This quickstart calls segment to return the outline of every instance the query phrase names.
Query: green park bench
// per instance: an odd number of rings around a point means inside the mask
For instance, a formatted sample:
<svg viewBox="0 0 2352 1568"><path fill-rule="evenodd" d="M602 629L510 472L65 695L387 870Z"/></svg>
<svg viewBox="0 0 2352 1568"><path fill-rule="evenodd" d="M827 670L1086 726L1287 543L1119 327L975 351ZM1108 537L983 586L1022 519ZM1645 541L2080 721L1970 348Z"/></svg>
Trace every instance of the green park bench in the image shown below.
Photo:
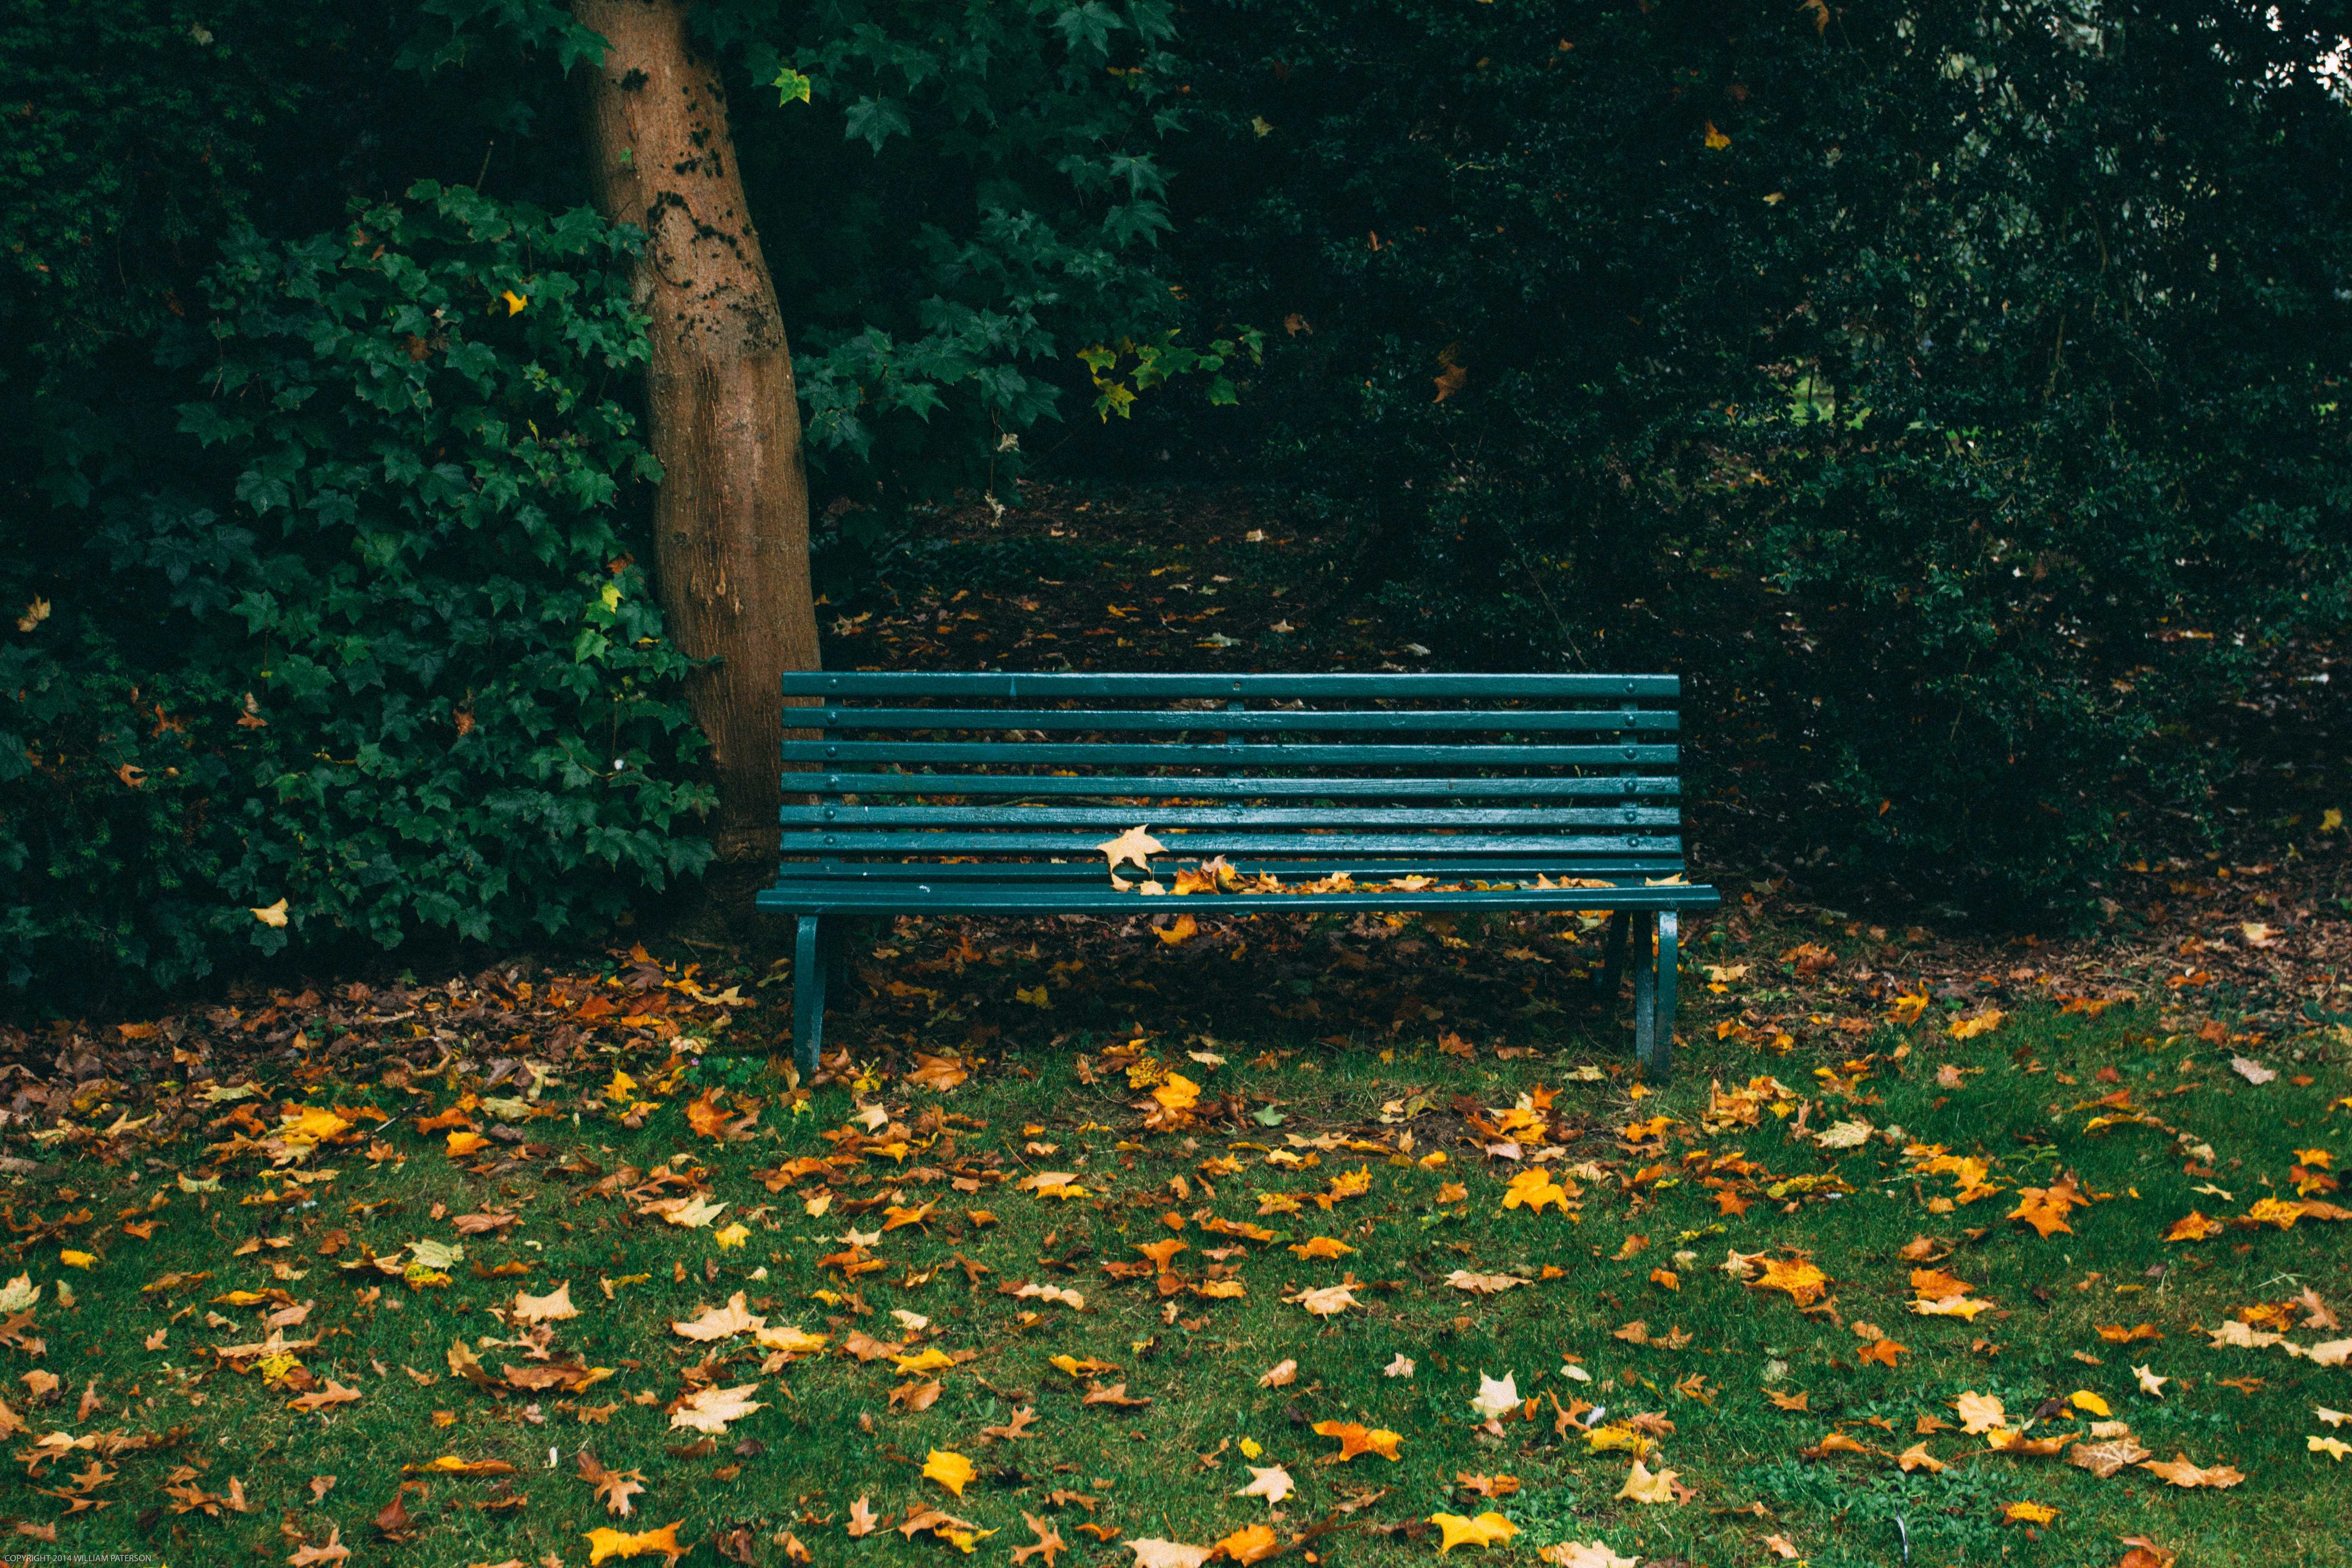
<svg viewBox="0 0 2352 1568"><path fill-rule="evenodd" d="M756 898L761 910L796 918L794 1050L803 1073L816 1070L827 977L845 917L904 914L1110 914L1505 910L1610 911L1597 991L1612 1002L1633 946L1637 1059L1654 1079L1670 1067L1680 910L1715 907L1716 890L1682 881L1675 676L1654 675L807 673L788 674L780 879ZM1267 891L1172 893L1175 877L1220 858L1208 875ZM1149 837L1139 860L1111 865L1102 842L1139 828Z"/></svg>

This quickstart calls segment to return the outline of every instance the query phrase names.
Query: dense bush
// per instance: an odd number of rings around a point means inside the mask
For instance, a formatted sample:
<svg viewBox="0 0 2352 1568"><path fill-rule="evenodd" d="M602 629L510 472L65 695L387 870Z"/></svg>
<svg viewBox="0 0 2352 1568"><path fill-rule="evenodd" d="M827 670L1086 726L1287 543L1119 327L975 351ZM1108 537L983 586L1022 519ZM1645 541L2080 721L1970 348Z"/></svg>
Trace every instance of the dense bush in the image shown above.
<svg viewBox="0 0 2352 1568"><path fill-rule="evenodd" d="M698 745L671 685L679 672L625 536L632 489L656 476L616 392L644 349L625 283L626 237L583 210L557 216L426 184L403 202L357 210L347 231L292 243L234 235L151 373L178 401L176 426L146 431L140 450L92 438L89 461L58 465L61 530L15 574L26 610L0 654L0 847L18 893L0 920L0 949L10 980L130 974L168 984L247 944L271 952L295 934L347 933L391 945L423 925L482 939L571 929L699 864L708 846L677 820L705 804L690 766Z"/></svg>
<svg viewBox="0 0 2352 1568"><path fill-rule="evenodd" d="M2351 462L2340 383L2352 370L2352 129L2336 79L2315 68L2338 30L2322 10L2059 1L1764 9L1691 0L1584 8L1342 0L1311 8L1223 0L1188 10L1183 41L1202 133L1179 144L1179 263L1203 313L1289 325L1250 398L1261 473L1358 530L1359 590L1424 618L1421 639L1458 665L1669 666L1695 678L1697 770L1719 808L1779 816L1761 837L1821 861L2008 913L2072 905L2149 809L2200 809L2220 753L2188 740L2284 637L2345 621Z"/></svg>

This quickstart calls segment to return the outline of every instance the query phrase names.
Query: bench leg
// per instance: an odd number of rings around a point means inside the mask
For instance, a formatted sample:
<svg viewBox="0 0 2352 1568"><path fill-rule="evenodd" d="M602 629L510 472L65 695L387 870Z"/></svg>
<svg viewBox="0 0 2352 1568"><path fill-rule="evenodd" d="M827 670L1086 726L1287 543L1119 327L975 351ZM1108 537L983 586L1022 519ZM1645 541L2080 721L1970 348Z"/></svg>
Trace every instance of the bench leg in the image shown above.
<svg viewBox="0 0 2352 1568"><path fill-rule="evenodd" d="M1633 993L1633 1013L1636 1060L1646 1068L1655 1050L1655 968L1651 957L1652 915L1645 910L1632 921Z"/></svg>
<svg viewBox="0 0 2352 1568"><path fill-rule="evenodd" d="M794 1056L804 1083L817 1072L822 1035L827 967L831 944L825 939L829 934L818 916L804 914L798 918L793 975L794 1008Z"/></svg>
<svg viewBox="0 0 2352 1568"><path fill-rule="evenodd" d="M1619 990L1626 956L1629 915L1627 911L1612 911L1603 942L1603 961L1601 972L1594 981L1595 995L1604 1008L1613 1007Z"/></svg>
<svg viewBox="0 0 2352 1568"><path fill-rule="evenodd" d="M1657 939L1647 1027L1637 1025L1637 1048L1643 1075L1654 1082L1663 1082L1670 1075L1678 965L1678 911L1665 909L1656 916Z"/></svg>

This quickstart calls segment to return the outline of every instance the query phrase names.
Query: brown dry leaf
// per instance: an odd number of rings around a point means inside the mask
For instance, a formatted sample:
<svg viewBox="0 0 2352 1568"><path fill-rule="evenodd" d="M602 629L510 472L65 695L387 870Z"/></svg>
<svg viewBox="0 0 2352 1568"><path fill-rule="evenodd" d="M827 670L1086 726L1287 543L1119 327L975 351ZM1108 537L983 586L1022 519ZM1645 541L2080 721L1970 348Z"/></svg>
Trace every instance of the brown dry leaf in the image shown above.
<svg viewBox="0 0 2352 1568"><path fill-rule="evenodd" d="M982 1427L981 1434L983 1437L1009 1440L1019 1439L1031 1436L1030 1428L1036 1419L1034 1406L1024 1406L1014 1410L1008 1424Z"/></svg>
<svg viewBox="0 0 2352 1568"><path fill-rule="evenodd" d="M1135 1568L1199 1568L1216 1553L1215 1547L1199 1547L1160 1539L1145 1539L1127 1542L1134 1555ZM1082 1526L1082 1529L1097 1530L1106 1527Z"/></svg>
<svg viewBox="0 0 2352 1568"><path fill-rule="evenodd" d="M2139 1465L2175 1487L2227 1489L2240 1485L2246 1478L2233 1468L2224 1465L2209 1468L2200 1468L2189 1462L2185 1454L2178 1453L2174 1461L2146 1460Z"/></svg>
<svg viewBox="0 0 2352 1568"><path fill-rule="evenodd" d="M1122 1382L1107 1385L1090 1381L1089 1390L1081 1402L1083 1405L1108 1405L1123 1408L1138 1408L1151 1403L1150 1397L1129 1397L1126 1392L1126 1384Z"/></svg>
<svg viewBox="0 0 2352 1568"><path fill-rule="evenodd" d="M509 1317L519 1326L576 1319L580 1315L570 1299L568 1280L551 1292L537 1298L519 1291Z"/></svg>
<svg viewBox="0 0 2352 1568"><path fill-rule="evenodd" d="M1253 1481L1247 1486L1235 1491L1233 1495L1263 1497L1271 1506L1278 1504L1296 1489L1293 1479L1286 1469L1278 1466L1264 1468L1250 1466Z"/></svg>
<svg viewBox="0 0 2352 1568"><path fill-rule="evenodd" d="M1766 1390L1766 1399L1779 1408L1785 1411L1810 1411L1810 1391L1801 1391L1792 1394Z"/></svg>
<svg viewBox="0 0 2352 1568"><path fill-rule="evenodd" d="M2099 1479L2108 1479L2124 1468L2137 1464L2150 1458L2152 1454L2127 1436L2092 1444L2076 1443L2068 1449L2065 1457L2069 1464L2087 1470Z"/></svg>
<svg viewBox="0 0 2352 1568"><path fill-rule="evenodd" d="M357 1402L362 1396L360 1391L341 1384L330 1377L323 1388L305 1394L289 1402L289 1407L308 1411L315 1411L333 1405Z"/></svg>
<svg viewBox="0 0 2352 1568"><path fill-rule="evenodd" d="M1515 1494L1520 1489L1521 1483L1518 1478L1507 1475L1489 1475L1457 1472L1456 1482L1459 1487L1467 1491L1494 1500L1500 1500Z"/></svg>
<svg viewBox="0 0 2352 1568"><path fill-rule="evenodd" d="M848 1535L854 1539L862 1538L874 1532L884 1521L872 1512L868 1496L861 1495L852 1505L846 1527Z"/></svg>
<svg viewBox="0 0 2352 1568"><path fill-rule="evenodd" d="M1455 1269L1446 1277L1445 1283L1457 1289L1475 1294L1499 1294L1519 1286L1531 1285L1533 1281L1523 1277L1505 1274L1481 1274L1464 1269Z"/></svg>
<svg viewBox="0 0 2352 1568"><path fill-rule="evenodd" d="M580 1478L589 1483L612 1514L627 1518L635 1511L631 1498L645 1490L642 1471L637 1469L620 1471L608 1470L583 1447L576 1457Z"/></svg>
<svg viewBox="0 0 2352 1568"><path fill-rule="evenodd" d="M1030 1545L1012 1548L1011 1556L1015 1564L1025 1563L1030 1557L1042 1554L1045 1560L1045 1568L1054 1568L1055 1553L1068 1548L1054 1524L1024 1511L1022 1516L1037 1539Z"/></svg>
<svg viewBox="0 0 2352 1568"><path fill-rule="evenodd" d="M1297 1371L1297 1363L1295 1359L1286 1359L1262 1374L1257 1380L1258 1386L1265 1387L1285 1386L1295 1381Z"/></svg>
<svg viewBox="0 0 2352 1568"><path fill-rule="evenodd" d="M673 1331L680 1336L701 1342L708 1342L730 1337L737 1333L752 1331L764 1326L764 1320L751 1314L747 1309L747 1292L736 1291L724 1308L706 1307L694 1320L672 1322Z"/></svg>
<svg viewBox="0 0 2352 1568"><path fill-rule="evenodd" d="M316 1546L306 1544L298 1547L287 1561L293 1568L312 1568L319 1564L340 1564L351 1555L351 1550L341 1543L339 1526L331 1525L329 1538L323 1545Z"/></svg>
<svg viewBox="0 0 2352 1568"><path fill-rule="evenodd" d="M688 1394L672 1412L669 1425L672 1429L692 1429L714 1436L725 1435L729 1423L768 1406L749 1397L760 1385L755 1383L729 1388L704 1387Z"/></svg>

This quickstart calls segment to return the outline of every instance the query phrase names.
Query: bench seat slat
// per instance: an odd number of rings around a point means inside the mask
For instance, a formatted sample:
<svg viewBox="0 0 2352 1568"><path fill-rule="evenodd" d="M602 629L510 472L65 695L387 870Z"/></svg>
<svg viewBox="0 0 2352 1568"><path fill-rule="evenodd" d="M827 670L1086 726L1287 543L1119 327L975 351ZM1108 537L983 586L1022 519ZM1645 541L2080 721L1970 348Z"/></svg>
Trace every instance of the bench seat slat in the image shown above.
<svg viewBox="0 0 2352 1568"><path fill-rule="evenodd" d="M1213 731L1287 733L1429 731L1670 731L1678 729L1678 715L1671 710L1612 709L1563 710L1213 710L828 708L822 712L827 729L946 731Z"/></svg>
<svg viewBox="0 0 2352 1568"><path fill-rule="evenodd" d="M1679 794L1679 779L1671 776L1578 775L1487 778L1448 775L1384 778L1306 778L1111 774L1052 775L821 771L786 773L787 794L820 787L826 795L1034 795L1173 798L1203 797L1276 798L1286 797L1377 798L1384 795L1513 799L1564 796L1605 798L1627 795L1661 798Z"/></svg>
<svg viewBox="0 0 2352 1568"><path fill-rule="evenodd" d="M1117 805L1069 807L926 805L914 806L786 805L779 813L782 826L820 827L831 830L887 826L950 827L1076 827L1106 829L1114 834L1140 822L1152 828L1243 827L1489 827L1510 831L1570 826L1678 827L1681 815L1675 808L1623 806L1570 808L1384 807L1134 806Z"/></svg>
<svg viewBox="0 0 2352 1568"><path fill-rule="evenodd" d="M1517 766L1675 766L1680 749L1673 744L1559 745L1499 742L1482 744L1338 744L1266 742L1208 744L1176 742L1135 744L1105 742L940 742L785 740L782 755L786 762L852 762L1034 765L1167 764L1233 769L1252 767Z"/></svg>
<svg viewBox="0 0 2352 1568"><path fill-rule="evenodd" d="M1045 700L1089 697L1265 699L1350 698L1367 700L1392 697L1480 699L1505 696L1595 700L1634 699L1675 700L1680 694L1680 678L1669 675L1406 675L1386 674L1258 675L943 672L938 673L811 671L787 673L781 690L786 698L939 696Z"/></svg>
<svg viewBox="0 0 2352 1568"><path fill-rule="evenodd" d="M1681 841L1675 835L1541 835L1402 833L1244 833L1205 830L1157 835L1173 858L1256 853L1355 855L1427 852L1433 840L1455 854L1538 854L1681 853ZM1099 857L1092 836L1011 831L974 833L943 829L932 831L785 832L782 837L785 854L1036 854Z"/></svg>
<svg viewBox="0 0 2352 1568"><path fill-rule="evenodd" d="M1382 888L1345 894L1284 894L1247 897L1147 898L1102 887L1085 889L986 884L959 886L926 883L919 904L909 905L908 889L895 885L795 884L762 889L755 900L761 910L782 913L853 911L950 913L1003 910L1039 913L1112 913L1277 914L1337 910L1394 910L1461 908L1659 910L1713 907L1720 898L1712 887L1685 885L1592 889L1418 891Z"/></svg>
<svg viewBox="0 0 2352 1568"><path fill-rule="evenodd" d="M1452 859L1418 855L1395 858L1360 858L1332 860L1250 859L1232 862L1242 875L1267 872L1284 879L1318 878L1341 873L1366 879L1420 875L1449 880L1533 881L1537 877L1608 879L1637 886L1682 874L1685 864L1679 857L1601 857L1562 861L1525 857ZM898 858L876 861L787 860L782 863L779 882L830 882L838 879L979 881L1081 880L1098 887L1106 882L1103 860L1097 856L1087 861L947 861ZM1173 862L1160 866L1158 874L1172 875ZM1140 875L1130 867L1121 873L1131 879Z"/></svg>

